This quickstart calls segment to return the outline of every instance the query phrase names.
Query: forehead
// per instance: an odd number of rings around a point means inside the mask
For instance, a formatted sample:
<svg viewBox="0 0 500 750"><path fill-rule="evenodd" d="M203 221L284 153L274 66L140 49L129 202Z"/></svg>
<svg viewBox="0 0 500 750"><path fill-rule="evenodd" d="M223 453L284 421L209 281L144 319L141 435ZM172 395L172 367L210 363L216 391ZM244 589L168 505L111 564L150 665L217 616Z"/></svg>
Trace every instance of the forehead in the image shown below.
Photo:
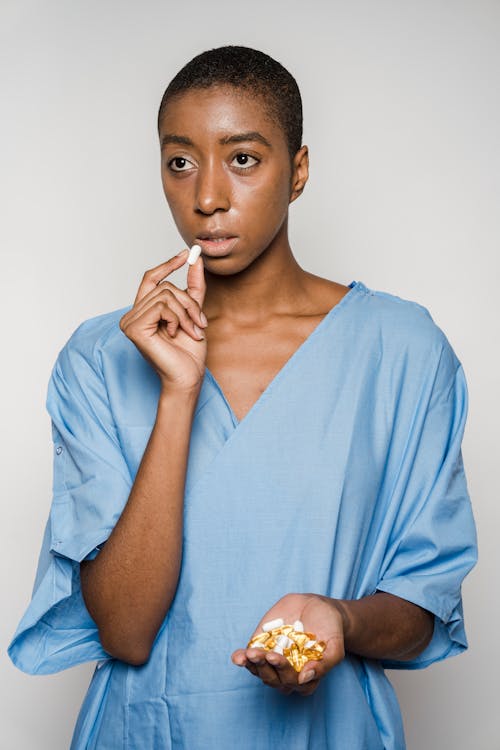
<svg viewBox="0 0 500 750"><path fill-rule="evenodd" d="M264 96L244 89L230 86L212 86L206 89L192 89L174 96L167 104L163 112L160 127L160 137L165 133L173 133L186 136L190 133L197 133L207 138L253 131L260 132L268 141L277 146L285 144L285 136L282 129L266 103Z"/></svg>

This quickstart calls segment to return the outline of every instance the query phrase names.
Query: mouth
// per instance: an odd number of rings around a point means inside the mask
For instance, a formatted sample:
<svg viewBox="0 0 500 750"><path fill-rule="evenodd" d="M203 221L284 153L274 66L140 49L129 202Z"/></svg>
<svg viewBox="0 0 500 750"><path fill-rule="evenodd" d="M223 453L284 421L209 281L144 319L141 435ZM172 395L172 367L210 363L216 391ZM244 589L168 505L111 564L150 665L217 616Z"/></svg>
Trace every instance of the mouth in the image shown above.
<svg viewBox="0 0 500 750"><path fill-rule="evenodd" d="M225 255L231 251L238 241L238 237L229 235L223 235L219 233L214 233L201 236L196 238L196 243L200 245L202 249L202 253L211 257L217 257Z"/></svg>

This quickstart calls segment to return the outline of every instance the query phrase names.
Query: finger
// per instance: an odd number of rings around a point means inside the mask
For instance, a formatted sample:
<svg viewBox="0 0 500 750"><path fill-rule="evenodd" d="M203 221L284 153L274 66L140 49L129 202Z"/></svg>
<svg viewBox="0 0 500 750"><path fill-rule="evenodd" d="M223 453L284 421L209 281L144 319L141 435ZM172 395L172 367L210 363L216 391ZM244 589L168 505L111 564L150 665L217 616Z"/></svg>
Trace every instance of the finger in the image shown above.
<svg viewBox="0 0 500 750"><path fill-rule="evenodd" d="M145 309L150 305L151 301L157 298L163 299L168 289L187 311L194 323L204 328L206 323L202 316L202 313L197 302L184 290L182 290L170 282L162 280L149 292L140 299L135 302L133 307L123 317L129 322L134 319Z"/></svg>
<svg viewBox="0 0 500 750"><path fill-rule="evenodd" d="M180 289L170 282L166 281L159 282L158 288L166 287L170 290L183 306L191 317L199 326L204 328L207 325L206 318L203 314L197 301L185 290Z"/></svg>
<svg viewBox="0 0 500 750"><path fill-rule="evenodd" d="M258 676L267 685L271 687L281 687L282 685L274 667L267 662L264 649L257 649L251 648L247 650L247 659L256 667Z"/></svg>
<svg viewBox="0 0 500 750"><path fill-rule="evenodd" d="M320 679L326 675L329 671L343 660L345 656L345 652L344 643L342 635L338 634L326 640L326 647L321 660L312 660L306 663L299 674L299 683L302 684L316 678ZM311 671L314 671L314 678L306 673Z"/></svg>
<svg viewBox="0 0 500 750"><path fill-rule="evenodd" d="M234 664L238 666L247 668L254 676L258 676L257 671L257 667L251 662L247 658L245 649L239 649L232 654L231 658Z"/></svg>
<svg viewBox="0 0 500 750"><path fill-rule="evenodd" d="M159 304L164 304L176 314L178 325L192 337L199 340L204 338L196 322L192 320L188 313L170 288L159 289L155 288L155 290L138 302L134 308L124 315L120 324L123 331L126 332L136 321L141 320L144 313ZM175 333L171 333L172 327L168 329L168 333L175 336ZM192 300L192 304L197 307L196 303Z"/></svg>
<svg viewBox="0 0 500 750"><path fill-rule="evenodd" d="M273 652L269 652L266 656L267 661L273 665L284 690L288 692L296 692L302 695L311 695L316 689L321 679L307 676L307 680L304 680L305 675L304 673L302 678L304 682L299 683L299 675L285 657ZM306 667L312 663L308 662L302 670L305 673ZM315 671L310 668L309 671Z"/></svg>
<svg viewBox="0 0 500 750"><path fill-rule="evenodd" d="M285 686L291 689L295 689L297 686L297 673L286 657L274 652L268 652L266 655L266 661L274 668L280 682Z"/></svg>
<svg viewBox="0 0 500 750"><path fill-rule="evenodd" d="M246 650L244 649L238 649L231 655L231 659L234 664L238 666L244 667L247 663Z"/></svg>
<svg viewBox="0 0 500 750"><path fill-rule="evenodd" d="M200 332L201 330L191 318L183 305L179 301L172 291L168 289L163 290L162 299L164 299L169 308L177 315L180 327L187 333L197 340L200 338Z"/></svg>
<svg viewBox="0 0 500 750"><path fill-rule="evenodd" d="M202 256L199 256L195 263L188 268L187 281L187 291L190 296L197 301L200 307L202 309L206 292L206 284L204 272L204 266Z"/></svg>
<svg viewBox="0 0 500 750"><path fill-rule="evenodd" d="M151 338L158 333L160 322L164 323L162 328L171 338L175 337L179 324L177 315L162 301L156 301L140 315L134 320L125 325L120 324L123 331L132 341L138 341L146 338Z"/></svg>
<svg viewBox="0 0 500 750"><path fill-rule="evenodd" d="M174 271L182 267L187 259L188 250L184 249L178 254L159 265L145 272L134 302L134 305L148 293L153 290L158 283L169 275Z"/></svg>
<svg viewBox="0 0 500 750"><path fill-rule="evenodd" d="M319 681L335 666L342 660L343 656L337 653L335 658L329 657L325 657L320 660L312 660L307 662L302 668L298 676L298 682L299 686L306 686L315 681Z"/></svg>
<svg viewBox="0 0 500 750"><path fill-rule="evenodd" d="M162 320L166 321L166 318L161 318L159 311L162 307L168 308L168 296L164 293L151 296L147 302L141 302L124 315L120 322L120 326L124 332L131 329L132 326L136 327L136 323L141 320L144 324L145 319L152 325L155 316L151 317L151 311L157 310L156 324ZM143 317L147 314L147 318ZM168 319L173 321L173 318Z"/></svg>
<svg viewBox="0 0 500 750"><path fill-rule="evenodd" d="M319 666L320 662L318 661L310 661L305 664L298 675L298 685L306 685L311 682L315 680L319 680L320 676L324 676L324 675L327 670L320 670Z"/></svg>
<svg viewBox="0 0 500 750"><path fill-rule="evenodd" d="M136 299L132 308L128 311L124 317L132 320L139 316L144 310L149 308L152 302L164 299L166 290L168 289L172 290L173 285L169 284L167 287L167 282L159 282L159 284L154 286L154 288L140 299Z"/></svg>

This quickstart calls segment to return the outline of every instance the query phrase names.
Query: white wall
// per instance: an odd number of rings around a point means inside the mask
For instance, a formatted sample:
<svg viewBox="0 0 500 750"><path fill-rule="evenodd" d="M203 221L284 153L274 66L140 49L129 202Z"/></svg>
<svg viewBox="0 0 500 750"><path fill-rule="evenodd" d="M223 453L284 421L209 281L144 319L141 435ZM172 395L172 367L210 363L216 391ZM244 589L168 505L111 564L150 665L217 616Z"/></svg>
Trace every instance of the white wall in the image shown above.
<svg viewBox="0 0 500 750"><path fill-rule="evenodd" d="M312 177L304 195L292 208L292 243L300 263L309 270L345 283L354 280L424 303L447 334L465 368L470 388L470 416L463 450L480 538L480 562L465 584L464 593L470 652L418 673L391 673L402 703L409 749L491 750L500 747L498 696L498 597L497 493L499 393L498 321L500 158L500 5L498 1L396 0L235 2L96 0L2 0L0 8L1 209L2 469L2 592L1 645L5 648L28 601L50 498L51 449L48 417L44 411L45 388L54 358L71 331L85 318L130 303L142 272L182 247L161 193L154 117L165 85L185 62L203 49L233 42L258 47L282 61L298 79L305 105L305 141L310 146ZM88 665L55 676L32 678L17 672L2 652L0 684L2 715L0 746L22 750L66 749L91 670Z"/></svg>

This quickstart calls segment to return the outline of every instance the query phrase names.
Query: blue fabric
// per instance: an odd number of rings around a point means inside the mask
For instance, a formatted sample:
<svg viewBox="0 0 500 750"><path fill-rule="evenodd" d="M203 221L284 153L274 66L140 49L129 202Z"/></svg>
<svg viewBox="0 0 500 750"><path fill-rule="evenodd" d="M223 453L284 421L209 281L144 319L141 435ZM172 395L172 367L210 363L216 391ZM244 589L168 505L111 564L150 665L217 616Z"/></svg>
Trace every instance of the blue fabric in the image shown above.
<svg viewBox="0 0 500 750"><path fill-rule="evenodd" d="M462 613L460 582L476 561L476 537L460 452L467 405L466 386L462 369L448 342L424 308L353 282L347 295L327 315L283 367L244 419L239 423L212 375L206 370L193 422L186 482L183 560L177 593L146 665L136 668L110 658L100 644L97 629L85 607L79 586L79 561L97 555L123 509L154 422L159 391L158 376L118 328L124 309L87 321L77 329L60 354L50 382L47 405L54 424L54 493L32 600L8 650L14 663L26 673L48 674L88 660L99 660L77 723L71 749L204 750L208 748L258 750L285 747L291 750L400 750L405 747L399 706L383 668L421 668L467 648ZM245 644L263 613L287 592L311 592L354 600L379 590L391 592L435 613L434 637L428 647L412 662L364 660L351 655L328 674L312 697L283 696L230 662L230 653Z"/></svg>

